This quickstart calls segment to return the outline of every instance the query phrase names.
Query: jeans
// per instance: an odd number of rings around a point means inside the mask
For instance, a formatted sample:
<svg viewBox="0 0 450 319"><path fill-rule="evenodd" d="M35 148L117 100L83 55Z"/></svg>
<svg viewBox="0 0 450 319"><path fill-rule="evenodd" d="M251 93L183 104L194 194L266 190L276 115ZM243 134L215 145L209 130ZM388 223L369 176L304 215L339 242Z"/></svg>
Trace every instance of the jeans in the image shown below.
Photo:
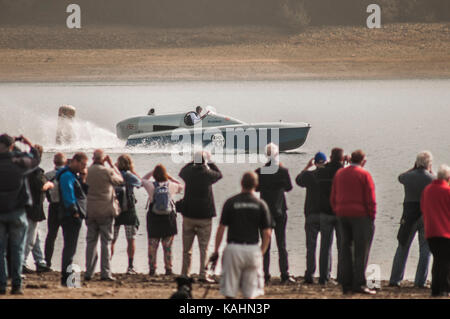
<svg viewBox="0 0 450 319"><path fill-rule="evenodd" d="M428 238L428 243L431 251L433 255L432 278L431 291L432 289L432 296L440 296L442 295L447 297L450 292L450 238L434 237L432 238Z"/></svg>
<svg viewBox="0 0 450 319"><path fill-rule="evenodd" d="M274 217L275 222L275 226L274 231L278 250L279 258L279 267L281 276L281 280L285 280L289 278L288 253L286 247L286 233L287 215L288 214L284 213L280 216ZM263 257L263 267L264 271L265 279L270 279L270 273L269 269L270 265L270 254L271 240Z"/></svg>
<svg viewBox="0 0 450 319"><path fill-rule="evenodd" d="M44 255L41 248L41 243L39 235L39 231L38 231L36 236L36 240L32 250L31 252L36 265L37 266L46 266L46 261L45 263Z"/></svg>
<svg viewBox="0 0 450 319"><path fill-rule="evenodd" d="M51 203L49 206L47 223L48 227L48 231L47 236L45 242L45 260L48 267L51 267L51 263L53 255L54 249L54 245L57 238L59 227L61 226L61 222L58 215L58 209L59 203Z"/></svg>
<svg viewBox="0 0 450 319"><path fill-rule="evenodd" d="M7 274L6 253L9 244L10 252L10 256L12 284L13 287L22 287L22 278L21 278L24 256L24 251L28 224L25 209L20 209L9 213L0 214L0 288L2 289L6 288L7 282Z"/></svg>
<svg viewBox="0 0 450 319"><path fill-rule="evenodd" d="M338 260L340 255L339 252L340 241L339 232L337 225L337 216L328 214L322 213L320 215L320 231L321 239L320 246L319 269L320 274L319 283L326 283L330 278L331 269L332 265L332 248L334 233L336 229L336 233L338 252ZM341 278L339 263L338 261L338 267L337 276L339 282Z"/></svg>
<svg viewBox="0 0 450 319"><path fill-rule="evenodd" d="M199 246L200 254L200 273L199 271L200 278L204 278L206 275L206 266L207 250L211 234L212 226L212 218L204 219L196 219L185 217L183 217L183 251L182 274L188 276L190 271L192 251L192 248L195 236L197 236Z"/></svg>
<svg viewBox="0 0 450 319"><path fill-rule="evenodd" d="M306 216L305 221L306 245L306 263L305 280L312 281L314 274L316 270L316 254L317 238L320 231L320 214L310 214Z"/></svg>
<svg viewBox="0 0 450 319"><path fill-rule="evenodd" d="M342 279L341 283L343 287L344 292L350 290L357 290L361 287L366 285L366 279L365 274L371 245L375 229L374 222L368 217L338 217L338 227L340 228L341 248L340 246L342 267L341 269Z"/></svg>
<svg viewBox="0 0 450 319"><path fill-rule="evenodd" d="M408 259L409 249L417 231L418 234L420 255L415 277L414 285L417 287L423 287L426 283L430 258L431 254L426 240L424 234L424 227L423 220L421 217L416 223L410 235L406 245L404 246L399 243L395 255L393 262L390 280L389 283L392 285L398 285L403 280L407 258Z"/></svg>
<svg viewBox="0 0 450 319"><path fill-rule="evenodd" d="M97 247L98 239L100 236L101 242L101 278L108 278L112 277L110 262L110 252L112 239L113 217L101 220L97 220L94 218L88 218L86 221L87 228L86 249L86 267L85 278L92 278L94 273L98 258Z"/></svg>
<svg viewBox="0 0 450 319"><path fill-rule="evenodd" d="M62 253L61 276L61 283L63 286L67 286L67 280L70 274L67 271L69 266L73 263L73 259L75 255L77 247L79 234L80 228L81 230L82 220L79 218L75 218L71 216L65 216L61 222L63 233L63 240L64 244Z"/></svg>
<svg viewBox="0 0 450 319"><path fill-rule="evenodd" d="M27 237L26 241L24 259L24 265L26 265L28 257L31 251L36 265L46 266L43 256L42 251L40 247L40 243L38 227L39 222L34 221L28 218L27 217L28 225Z"/></svg>

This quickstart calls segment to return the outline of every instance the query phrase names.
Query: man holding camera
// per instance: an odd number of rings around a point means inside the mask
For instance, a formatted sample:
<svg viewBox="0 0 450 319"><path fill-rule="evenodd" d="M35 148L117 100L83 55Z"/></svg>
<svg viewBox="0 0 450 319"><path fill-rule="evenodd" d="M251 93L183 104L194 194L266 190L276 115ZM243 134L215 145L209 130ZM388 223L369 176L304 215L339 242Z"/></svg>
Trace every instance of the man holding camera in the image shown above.
<svg viewBox="0 0 450 319"><path fill-rule="evenodd" d="M94 151L93 158L93 162L88 171L87 183L89 187L87 210L88 213L86 221L87 229L86 265L85 280L90 280L94 273L98 258L97 251L97 242L100 235L101 241L101 280L108 281L114 281L110 267L110 250L112 241L113 229L113 219L118 216L117 208L114 206L115 194L114 186L118 186L124 182L121 174L113 164L111 158L107 155L105 155L103 150L98 149ZM105 163L109 164L110 168L105 167Z"/></svg>
<svg viewBox="0 0 450 319"><path fill-rule="evenodd" d="M281 281L282 284L290 284L295 283L295 279L289 274L288 254L286 246L286 228L288 217L285 193L293 189L288 169L279 162L279 147L275 144L271 143L266 146L266 154L269 160L264 167L259 168L255 171L258 176L259 183L255 191L260 192L260 197L267 203L272 219L272 227L275 233L276 242L278 250L278 256ZM271 245L269 241L267 250L264 255L264 275L266 284L270 282L270 251ZM270 167L275 167L277 172L271 173L264 172Z"/></svg>
<svg viewBox="0 0 450 319"><path fill-rule="evenodd" d="M216 216L216 211L213 194L212 185L222 178L222 174L217 166L210 161L210 153L199 151L194 154L194 161L183 167L179 174L185 183L185 193L183 201L183 229L182 233L183 241L183 258L182 275L188 276L190 271L193 241L197 235L200 251L200 281L208 281L205 268L207 257L207 250L211 234L212 224L212 218Z"/></svg>
<svg viewBox="0 0 450 319"><path fill-rule="evenodd" d="M69 165L60 170L57 175L57 179L60 188L61 202L60 208L61 210L61 224L63 232L63 239L64 245L62 255L61 285L68 287L68 279L71 274L69 266L72 264L77 248L79 233L82 223L82 219L86 218L87 204L87 186L86 182L87 172L86 168L89 157L84 153L80 152L75 154L71 160Z"/></svg>
<svg viewBox="0 0 450 319"><path fill-rule="evenodd" d="M327 162L327 158L325 154L319 151L307 164L300 174L296 178L296 184L306 189L306 195L304 208L305 214L306 253L306 260L305 283L309 284L313 284L313 276L316 270L316 252L317 240L320 229L321 222L320 215L320 191L317 176L319 169L324 168ZM318 262L323 266L323 259ZM317 168L313 170L309 169L314 166ZM320 278L321 282L326 279ZM324 272L322 268L321 276Z"/></svg>
<svg viewBox="0 0 450 319"><path fill-rule="evenodd" d="M31 251L36 267L36 272L48 272L50 270L45 261L41 248L39 237L39 222L45 220L44 208L43 204L46 192L54 187L53 183L47 180L44 171L41 167L37 167L33 172L28 175L28 180L30 192L32 199L32 205L26 208L28 225L27 239L25 247L24 264L23 273L32 273L33 271L27 267L27 259ZM37 149L41 158L43 153L43 147L39 145L34 145L34 148Z"/></svg>
<svg viewBox="0 0 450 319"><path fill-rule="evenodd" d="M298 185L307 189L307 194L305 204L305 211L306 219L305 224L307 248L307 269L305 277L305 283L313 283L313 275L316 269L315 262L315 254L318 234L320 233L321 241L320 240L319 274L320 272L319 284L326 285L331 280L332 248L334 233L336 231L338 254L339 259L339 248L340 242L339 229L337 226L337 218L331 207L330 200L333 179L336 173L347 164L349 160L349 156L345 155L342 148L333 148L331 152L330 160L328 163L325 154L320 152L316 154L314 159L311 159L303 171L297 176L296 181ZM341 275L339 267L341 263L338 263L337 277L339 282ZM317 166L315 170L309 170L313 165Z"/></svg>
<svg viewBox="0 0 450 319"><path fill-rule="evenodd" d="M11 294L23 294L22 287L22 269L24 257L24 250L28 225L25 208L26 206L31 204L31 198L26 186L26 175L38 166L40 162L40 157L38 152L33 146L30 141L22 136L15 138L3 133L0 137L0 294L6 294L7 277L6 252L9 244L11 253L10 257L11 267L12 287ZM14 147L17 140L30 147L30 151L26 153L21 152Z"/></svg>

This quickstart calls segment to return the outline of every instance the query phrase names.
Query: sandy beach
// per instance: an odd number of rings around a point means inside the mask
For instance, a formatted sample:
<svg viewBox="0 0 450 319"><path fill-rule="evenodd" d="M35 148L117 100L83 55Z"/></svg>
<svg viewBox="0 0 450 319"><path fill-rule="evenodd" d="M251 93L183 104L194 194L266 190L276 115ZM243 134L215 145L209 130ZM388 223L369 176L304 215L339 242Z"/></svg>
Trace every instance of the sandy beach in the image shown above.
<svg viewBox="0 0 450 319"><path fill-rule="evenodd" d="M176 290L175 276L166 276L160 275L153 277L143 274L132 275L120 274L113 274L118 281L112 283L100 281L99 273L90 282L84 282L81 278L81 288L75 289L64 288L59 285L60 276L58 272L36 274L27 274L24 283L24 296L13 296L9 294L0 297L0 299L11 298L42 299L90 299L94 298L119 299L168 299ZM265 295L258 299L389 299L430 299L430 289L415 289L412 282L404 282L402 288L388 287L388 282L382 281L381 288L375 296L357 294L343 295L339 286L331 283L326 286L322 286L316 283L312 285L304 284L302 278L297 277L298 284L286 285L280 284L279 278L273 278L270 284L265 289ZM193 299L224 299L220 293L218 284L197 283L193 284Z"/></svg>
<svg viewBox="0 0 450 319"><path fill-rule="evenodd" d="M77 30L70 30L61 26L0 27L0 82L92 82L105 81L109 82L191 80L288 80L311 79L380 79L425 78L450 78L450 23L434 23L429 24L389 24L380 29L368 29L364 27L311 27L302 33L290 34L282 29L258 26L197 28L191 29L165 29L87 26Z"/></svg>

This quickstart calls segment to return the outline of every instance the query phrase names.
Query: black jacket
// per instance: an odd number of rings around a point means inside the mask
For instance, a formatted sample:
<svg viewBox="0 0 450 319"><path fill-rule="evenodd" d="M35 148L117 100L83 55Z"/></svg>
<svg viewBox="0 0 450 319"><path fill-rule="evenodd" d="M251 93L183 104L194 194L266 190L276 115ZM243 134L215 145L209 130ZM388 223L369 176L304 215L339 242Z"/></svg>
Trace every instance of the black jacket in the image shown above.
<svg viewBox="0 0 450 319"><path fill-rule="evenodd" d="M296 178L296 184L302 187L306 188L306 195L304 207L305 216L308 216L312 214L320 214L320 194L319 185L317 181L317 169L311 171L302 171Z"/></svg>
<svg viewBox="0 0 450 319"><path fill-rule="evenodd" d="M39 167L28 175L28 180L30 188L31 195L33 203L33 205L26 207L27 217L33 221L37 222L45 220L45 215L43 207L43 204L45 196L45 192L42 191L42 188L47 181L46 176L45 178L44 171Z"/></svg>
<svg viewBox="0 0 450 319"><path fill-rule="evenodd" d="M260 192L261 197L267 204L271 213L272 217L275 218L286 214L287 208L285 193L291 191L293 188L288 170L288 169L280 165L276 173L272 174L261 174L261 168L258 168L255 172L257 173L259 180L259 184L256 191ZM270 161L265 166L271 165Z"/></svg>
<svg viewBox="0 0 450 319"><path fill-rule="evenodd" d="M195 164L192 162L182 168L179 175L185 183L185 192L183 201L183 216L191 218L200 219L212 218L216 216L216 212L212 188L212 185L222 178L222 174L218 168L214 163L208 163L207 165L201 164Z"/></svg>
<svg viewBox="0 0 450 319"><path fill-rule="evenodd" d="M28 180L24 177L40 164L40 156L36 149L31 148L30 153L10 152L0 154L0 213L6 213L23 208L28 205L31 205L31 196L29 192Z"/></svg>
<svg viewBox="0 0 450 319"><path fill-rule="evenodd" d="M334 215L330 202L331 191L332 187L332 183L335 175L338 170L344 166L338 162L329 162L322 168L318 168L316 176L318 182L320 195L319 196L319 207L321 212L331 215Z"/></svg>
<svg viewBox="0 0 450 319"><path fill-rule="evenodd" d="M302 171L296 178L296 184L302 187L306 188L306 196L304 209L306 217L310 214L317 214L321 212L332 215L333 213L330 203L331 188L333 179L338 169L342 168L341 163L331 162L320 168L318 168L312 171Z"/></svg>

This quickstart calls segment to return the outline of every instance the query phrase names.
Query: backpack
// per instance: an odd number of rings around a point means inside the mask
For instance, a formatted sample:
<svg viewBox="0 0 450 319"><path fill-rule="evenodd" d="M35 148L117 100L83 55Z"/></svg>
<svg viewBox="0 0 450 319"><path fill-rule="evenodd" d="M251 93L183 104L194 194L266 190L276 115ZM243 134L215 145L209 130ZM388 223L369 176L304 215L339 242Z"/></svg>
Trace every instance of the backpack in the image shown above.
<svg viewBox="0 0 450 319"><path fill-rule="evenodd" d="M134 195L131 191L127 183L126 182L125 173L121 171L122 176L125 182L119 186L115 186L115 193L119 203L119 207L121 212L128 211L134 208L135 208L135 206L136 200Z"/></svg>
<svg viewBox="0 0 450 319"><path fill-rule="evenodd" d="M41 221L45 219L45 214L43 208L43 203L45 194L42 192L42 188L45 183L46 179L44 175L44 171L39 167L28 175L27 179L31 196L33 202L32 206L26 207L27 217L31 220L37 222Z"/></svg>
<svg viewBox="0 0 450 319"><path fill-rule="evenodd" d="M158 215L168 215L174 211L174 205L169 192L169 183L167 182L159 183L154 181L154 189L152 207L152 212Z"/></svg>
<svg viewBox="0 0 450 319"><path fill-rule="evenodd" d="M59 186L59 182L57 178L57 173L59 172L55 172L55 175L52 177L50 179L48 175L46 175L49 181L53 183L54 187L46 192L46 197L48 202L54 204L56 204L60 202Z"/></svg>

